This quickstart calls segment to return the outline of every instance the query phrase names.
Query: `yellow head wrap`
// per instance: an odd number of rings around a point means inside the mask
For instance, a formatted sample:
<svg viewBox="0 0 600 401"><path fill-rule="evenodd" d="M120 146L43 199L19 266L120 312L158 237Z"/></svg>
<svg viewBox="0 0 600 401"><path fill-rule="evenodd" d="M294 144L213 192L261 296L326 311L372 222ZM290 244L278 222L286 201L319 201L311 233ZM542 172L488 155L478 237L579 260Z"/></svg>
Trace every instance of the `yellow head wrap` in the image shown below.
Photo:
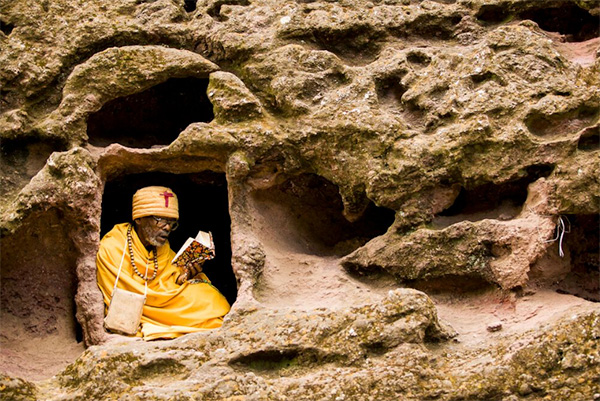
<svg viewBox="0 0 600 401"><path fill-rule="evenodd" d="M158 186L151 186L140 189L133 195L132 216L133 220L152 215L162 217L179 219L178 202L177 197L172 190L166 187Z"/></svg>

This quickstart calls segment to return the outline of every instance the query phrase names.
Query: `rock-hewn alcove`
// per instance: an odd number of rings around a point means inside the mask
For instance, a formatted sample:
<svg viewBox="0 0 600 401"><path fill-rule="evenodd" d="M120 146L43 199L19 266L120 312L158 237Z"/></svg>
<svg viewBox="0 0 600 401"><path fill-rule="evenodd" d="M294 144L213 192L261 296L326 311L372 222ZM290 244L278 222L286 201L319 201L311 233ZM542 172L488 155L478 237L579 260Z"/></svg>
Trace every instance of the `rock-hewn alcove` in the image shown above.
<svg viewBox="0 0 600 401"><path fill-rule="evenodd" d="M106 146L112 143L119 143L125 146L139 148L147 148L157 145L168 145L192 122L210 122L213 118L212 105L209 101L206 92L209 80L194 78L173 78L142 92L109 101L97 112L91 115L88 119L87 132L90 144L97 146Z"/></svg>
<svg viewBox="0 0 600 401"><path fill-rule="evenodd" d="M215 285L226 297L231 305L235 302L237 291L236 279L231 266L231 249L230 228L231 224L229 215L227 185L224 174L205 171L204 172L185 174L151 173L123 175L109 180L105 186L102 203L101 237L116 224L131 221L131 202L134 192L145 186L156 185L166 186L172 189L178 196L180 208L180 227L170 235L169 240L172 250L177 251L188 237L194 237L199 230L212 232L215 243L217 257L205 264L204 271Z"/></svg>
<svg viewBox="0 0 600 401"><path fill-rule="evenodd" d="M75 319L76 263L78 253L69 235L68 221L61 210L51 209L45 212L38 212L31 215L15 233L2 237L0 269L0 281L2 285L0 296L0 312L2 316L2 323L0 327L0 347L4 356L0 362L0 369L18 376L28 375L35 378L44 378L49 372L56 373L83 349L81 328Z"/></svg>
<svg viewBox="0 0 600 401"><path fill-rule="evenodd" d="M256 218L259 228L259 235L264 242L277 244L277 248L291 252L327 256L335 255L342 256L354 250L376 236L384 234L394 221L394 211L377 207L371 202L360 219L351 223L343 215L343 206L338 187L327 180L314 174L303 174L290 178L278 185L267 189L255 191L252 195L257 214Z"/></svg>

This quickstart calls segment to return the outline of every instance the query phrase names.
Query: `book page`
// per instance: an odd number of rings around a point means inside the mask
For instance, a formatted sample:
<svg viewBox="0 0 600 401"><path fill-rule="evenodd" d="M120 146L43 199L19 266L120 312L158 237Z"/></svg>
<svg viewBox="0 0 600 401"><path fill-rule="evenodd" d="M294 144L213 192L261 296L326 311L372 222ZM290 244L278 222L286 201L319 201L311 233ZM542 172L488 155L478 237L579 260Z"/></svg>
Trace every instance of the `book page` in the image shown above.
<svg viewBox="0 0 600 401"><path fill-rule="evenodd" d="M197 241L203 245L208 248L214 248L214 245L212 239L212 234L209 232L199 231L198 234L195 239Z"/></svg>

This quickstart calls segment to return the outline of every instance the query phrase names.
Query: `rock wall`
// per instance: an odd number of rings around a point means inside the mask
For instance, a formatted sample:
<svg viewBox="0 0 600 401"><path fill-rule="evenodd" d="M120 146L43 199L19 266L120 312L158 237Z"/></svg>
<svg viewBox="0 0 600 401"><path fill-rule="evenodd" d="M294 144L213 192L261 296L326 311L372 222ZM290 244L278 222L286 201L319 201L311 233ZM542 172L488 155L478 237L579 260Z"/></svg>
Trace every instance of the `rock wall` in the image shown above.
<svg viewBox="0 0 600 401"><path fill-rule="evenodd" d="M282 1L261 0L45 1L19 0L0 4L1 272L1 391L14 399L127 399L470 399L590 399L600 393L597 325L599 296L600 126L599 4L592 0L558 0L551 2L474 0ZM174 247L200 226L218 232L220 257L208 272L234 305L222 329L160 344L125 343L104 331L102 300L95 281L95 255L101 237L114 223L127 219L134 189L149 183L172 186L183 200L181 238L173 237ZM49 384L49 392L30 382L57 374L84 350L89 349ZM126 366L132 372L118 377Z"/></svg>

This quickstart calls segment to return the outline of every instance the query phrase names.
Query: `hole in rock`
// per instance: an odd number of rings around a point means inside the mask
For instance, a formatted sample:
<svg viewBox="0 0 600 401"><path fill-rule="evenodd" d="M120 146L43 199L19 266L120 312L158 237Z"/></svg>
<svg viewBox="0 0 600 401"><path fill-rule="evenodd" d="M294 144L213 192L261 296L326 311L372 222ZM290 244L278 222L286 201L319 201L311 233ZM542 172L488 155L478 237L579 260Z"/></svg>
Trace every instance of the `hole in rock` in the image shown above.
<svg viewBox="0 0 600 401"><path fill-rule="evenodd" d="M600 126L594 126L596 127L591 127L584 130L584 132L580 135L577 146L578 150L590 151L594 151L600 149Z"/></svg>
<svg viewBox="0 0 600 401"><path fill-rule="evenodd" d="M490 4L484 4L479 10L476 15L476 18L480 21L491 24L496 24L504 22L510 17L510 13L506 6Z"/></svg>
<svg viewBox="0 0 600 401"><path fill-rule="evenodd" d="M351 252L375 237L384 234L395 219L395 212L389 209L376 207L372 202L361 218L352 224L343 217L343 203L337 186L329 181L317 175L305 173L291 178L277 186L262 190L255 191L252 196L258 214L259 234L263 243L279 249L291 252L318 255L343 255Z"/></svg>
<svg viewBox="0 0 600 401"><path fill-rule="evenodd" d="M12 32L14 28L14 25L8 23L2 20L0 20L0 30L7 36L9 36Z"/></svg>
<svg viewBox="0 0 600 401"><path fill-rule="evenodd" d="M381 79L375 81L376 89L378 98L381 103L392 106L397 106L401 105L401 99L403 95L408 89L401 83L402 76L392 76Z"/></svg>
<svg viewBox="0 0 600 401"><path fill-rule="evenodd" d="M11 375L33 380L46 379L56 374L77 358L85 350L81 340L81 330L75 318L76 264L78 253L69 236L69 223L58 209L51 209L44 212L37 212L30 215L14 233L2 236L1 241L0 284L1 282L0 303L1 322L0 329L0 371Z"/></svg>
<svg viewBox="0 0 600 401"><path fill-rule="evenodd" d="M562 113L550 115L541 114L537 112L532 113L525 118L525 123L531 133L537 136L553 139L571 135L598 121L599 112L596 107L583 107Z"/></svg>
<svg viewBox="0 0 600 401"><path fill-rule="evenodd" d="M540 164L528 167L526 176L518 180L501 184L487 183L471 189L462 188L454 202L451 206L437 215L433 221L433 227L438 228L443 228L464 220L473 221L488 219L510 220L519 214L527 197L527 186L541 177L547 177L554 169L553 165Z"/></svg>
<svg viewBox="0 0 600 401"><path fill-rule="evenodd" d="M565 36L566 42L580 42L589 40L599 36L599 22L597 16L593 16L587 11L570 2L555 2L553 7L543 8L533 8L519 14L519 18L532 20L538 24L541 29L550 32L557 32Z"/></svg>
<svg viewBox="0 0 600 401"><path fill-rule="evenodd" d="M425 53L417 51L412 51L408 53L407 57L407 61L412 64L423 66L425 66L429 65L431 61L431 57Z"/></svg>
<svg viewBox="0 0 600 401"><path fill-rule="evenodd" d="M44 166L49 156L55 151L60 151L64 150L64 146L56 142L43 142L32 139L24 139L20 140L2 140L1 144L0 165L3 173L0 179L0 196L5 196L11 192L16 192L25 186Z"/></svg>
<svg viewBox="0 0 600 401"><path fill-rule="evenodd" d="M119 143L125 146L137 148L149 148L154 145L168 145L177 138L181 131L194 122L209 122L214 118L213 109L206 93L209 79L187 78L168 79L169 80L145 91L107 102L100 110L89 117L87 132L90 144L103 147L113 143Z"/></svg>
<svg viewBox="0 0 600 401"><path fill-rule="evenodd" d="M196 0L184 0L184 8L186 11L187 12L191 12L195 11L197 7Z"/></svg>
<svg viewBox="0 0 600 401"><path fill-rule="evenodd" d="M566 227L571 229L563 235L563 246L571 261L571 270L565 278L558 284L557 291L563 293L571 294L595 302L600 302L600 255L599 251L600 237L600 217L597 213L590 215L567 215L568 222Z"/></svg>
<svg viewBox="0 0 600 401"><path fill-rule="evenodd" d="M212 282L227 299L232 306L237 296L237 283L231 264L230 219L228 205L228 193L225 174L208 171L197 173L187 174L151 173L125 175L106 182L102 203L101 236L107 233L115 224L131 222L131 205L133 194L142 187L155 185L170 187L179 199L180 227L170 235L169 240L172 249L176 252L183 244L188 237L194 237L199 230L212 232L217 256L204 264L203 270Z"/></svg>

